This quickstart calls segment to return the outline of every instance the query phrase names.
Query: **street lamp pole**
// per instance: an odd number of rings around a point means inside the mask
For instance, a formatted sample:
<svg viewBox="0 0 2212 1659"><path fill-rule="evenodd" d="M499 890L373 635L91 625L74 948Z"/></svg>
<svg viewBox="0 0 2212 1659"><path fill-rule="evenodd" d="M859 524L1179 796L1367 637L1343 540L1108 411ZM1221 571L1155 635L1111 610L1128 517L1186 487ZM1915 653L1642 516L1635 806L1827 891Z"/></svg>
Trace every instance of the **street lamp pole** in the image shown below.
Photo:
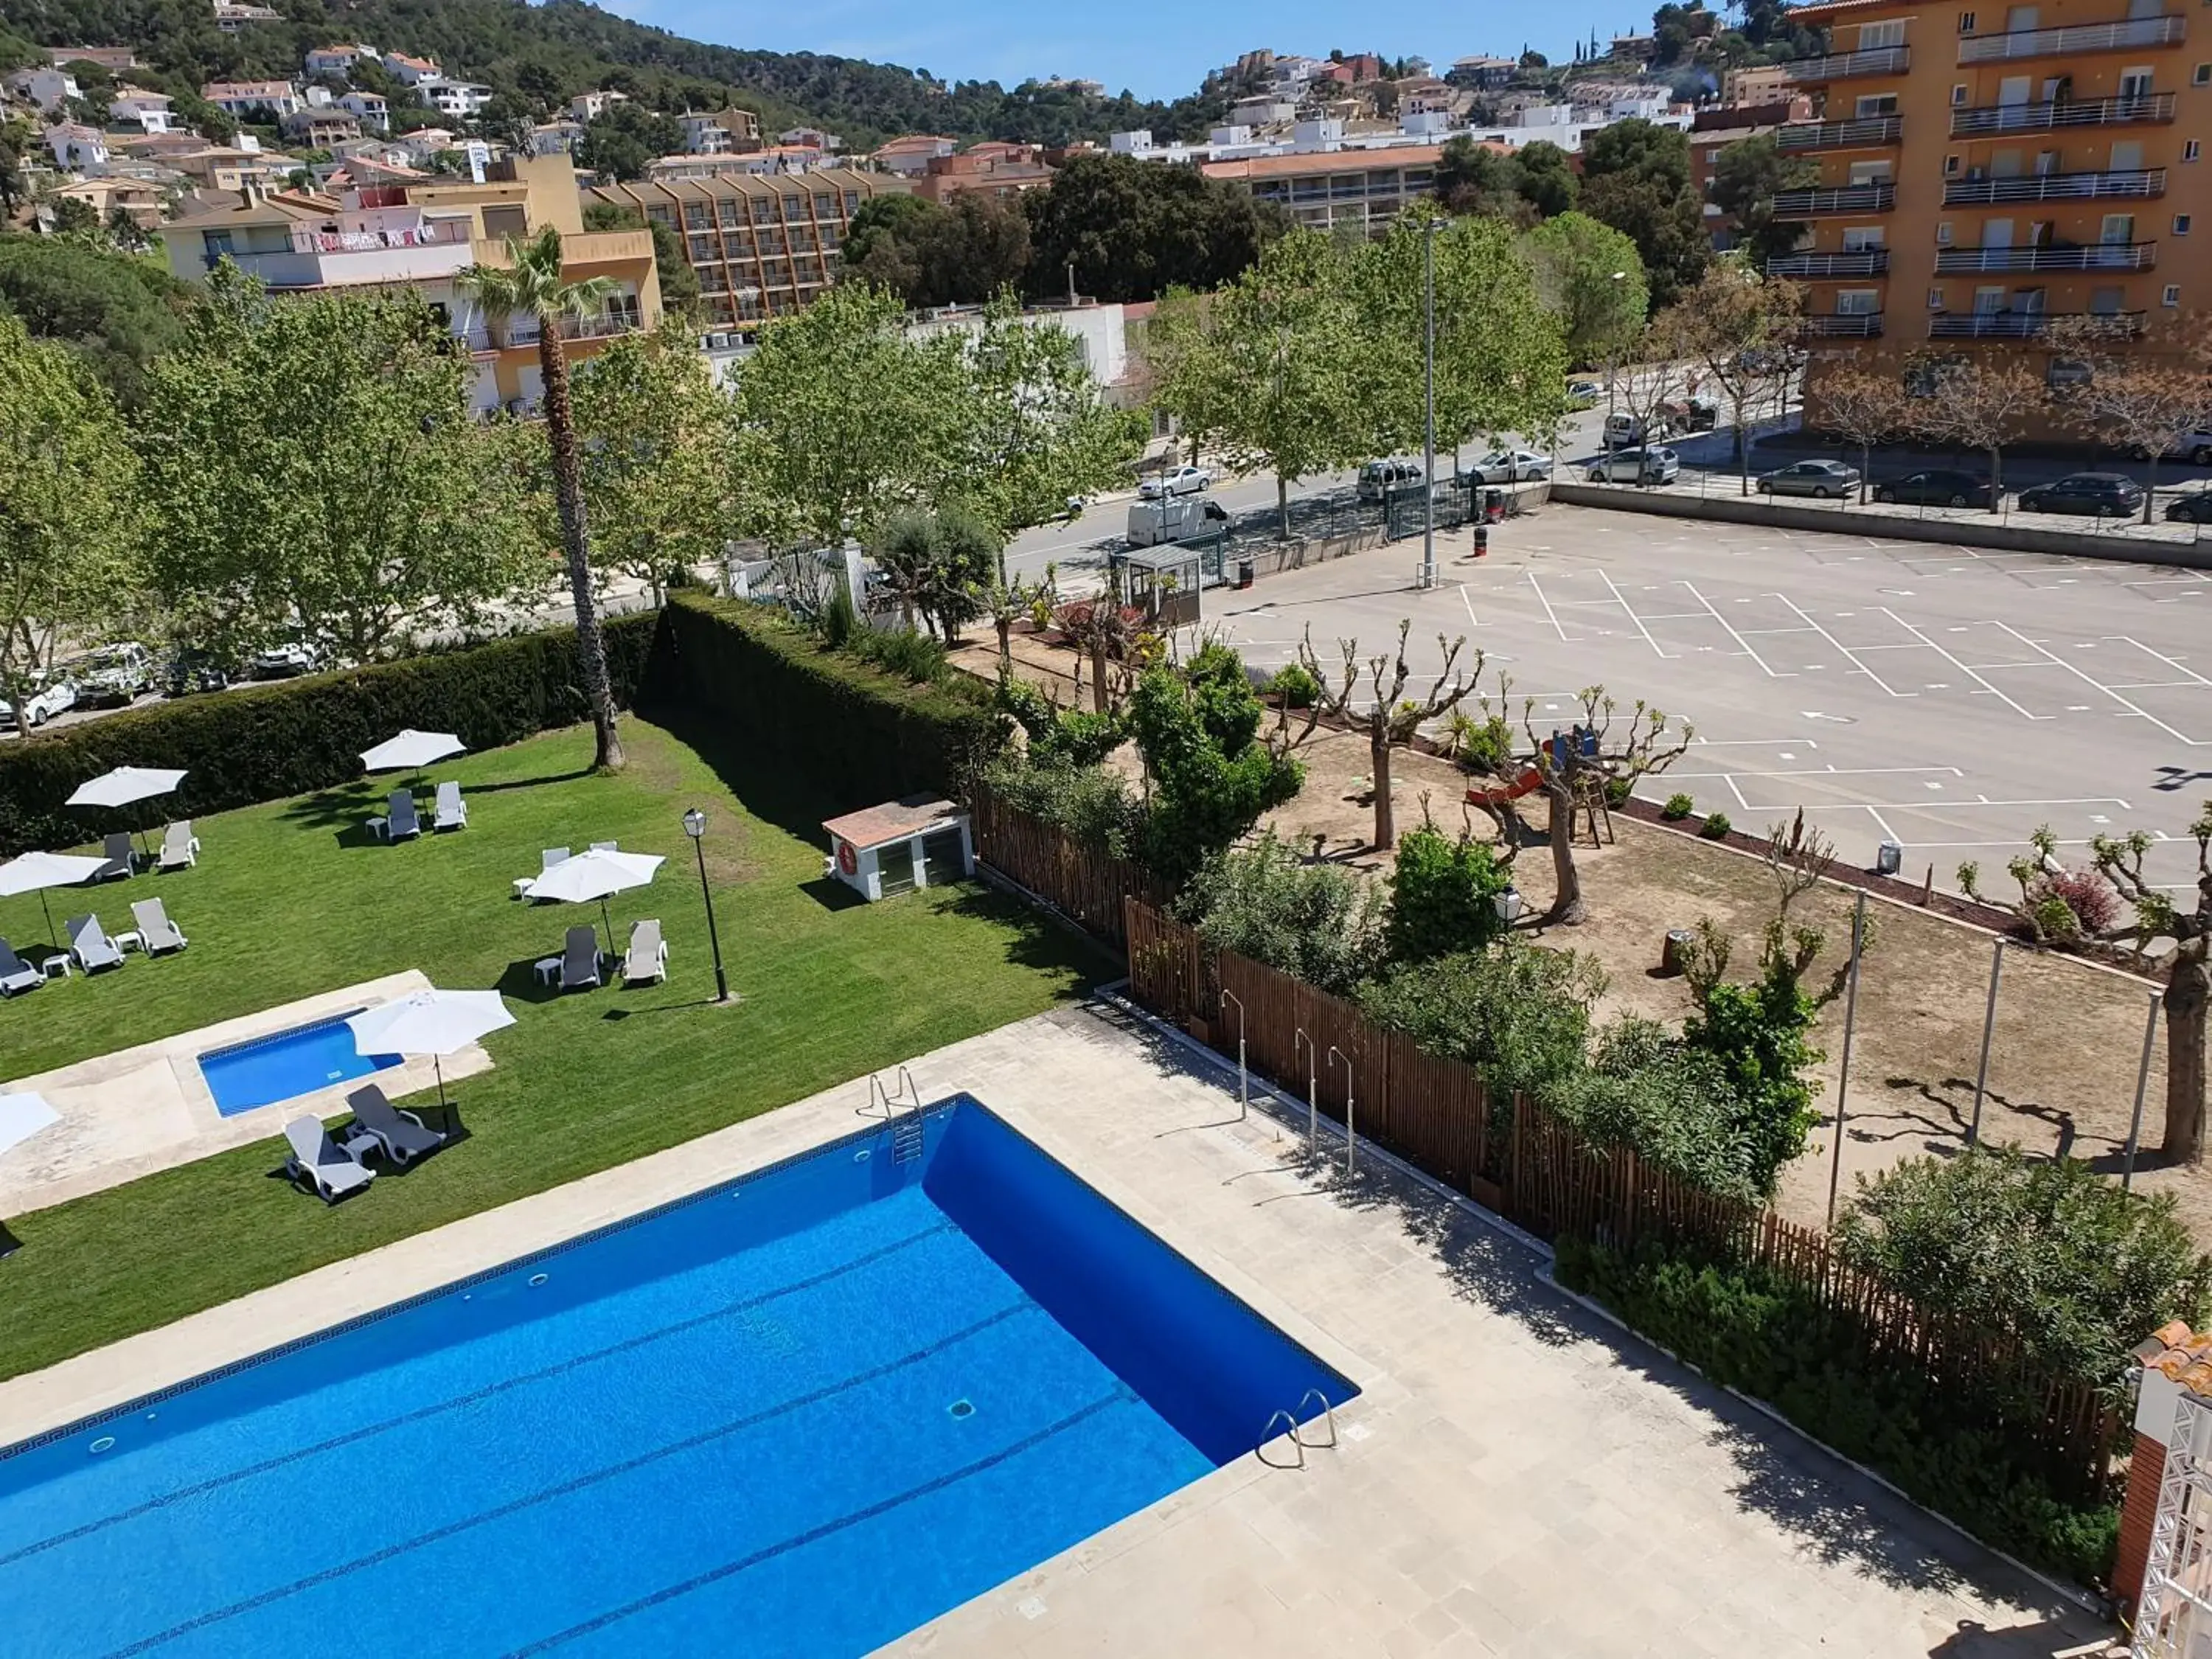
<svg viewBox="0 0 2212 1659"><path fill-rule="evenodd" d="M694 842L709 933L710 946L717 988L716 1002L726 1004L731 999L720 948L714 909L703 860L703 836L706 825L706 815L695 806L684 815L683 823L685 832Z"/></svg>
<svg viewBox="0 0 2212 1659"><path fill-rule="evenodd" d="M1439 221L1432 216L1425 224L1425 348L1424 351L1425 456L1423 485L1425 498L1424 546L1419 586L1425 590L1437 585L1437 574L1434 538L1435 522L1434 298L1434 237Z"/></svg>

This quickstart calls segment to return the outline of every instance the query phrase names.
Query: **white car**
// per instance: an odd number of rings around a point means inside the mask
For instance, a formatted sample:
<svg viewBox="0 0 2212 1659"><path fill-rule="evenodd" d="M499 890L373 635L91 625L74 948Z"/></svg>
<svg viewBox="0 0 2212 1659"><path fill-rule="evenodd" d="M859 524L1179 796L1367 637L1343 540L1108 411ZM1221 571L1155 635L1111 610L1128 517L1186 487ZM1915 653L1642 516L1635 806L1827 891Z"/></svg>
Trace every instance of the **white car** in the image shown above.
<svg viewBox="0 0 2212 1659"><path fill-rule="evenodd" d="M34 676L31 682L32 689L21 699L21 714L8 701L0 701L0 730L15 729L22 725L35 729L57 714L73 708L77 702L76 687L69 678Z"/></svg>
<svg viewBox="0 0 2212 1659"><path fill-rule="evenodd" d="M1141 481L1139 491L1139 498L1148 500L1199 492L1209 489L1214 482L1213 474L1200 466L1185 465Z"/></svg>
<svg viewBox="0 0 2212 1659"><path fill-rule="evenodd" d="M1462 478L1479 483L1492 484L1541 481L1550 476L1552 464L1548 458L1522 449L1498 449L1484 455L1467 468Z"/></svg>
<svg viewBox="0 0 2212 1659"><path fill-rule="evenodd" d="M254 678L290 677L312 672L319 665L319 656L315 647L303 641L291 641L278 642L255 653L251 662L251 672Z"/></svg>
<svg viewBox="0 0 2212 1659"><path fill-rule="evenodd" d="M1640 485L1663 485L1675 483L1680 473L1679 457L1669 447L1631 448L1614 452L1591 465L1587 477L1591 483L1625 483Z"/></svg>

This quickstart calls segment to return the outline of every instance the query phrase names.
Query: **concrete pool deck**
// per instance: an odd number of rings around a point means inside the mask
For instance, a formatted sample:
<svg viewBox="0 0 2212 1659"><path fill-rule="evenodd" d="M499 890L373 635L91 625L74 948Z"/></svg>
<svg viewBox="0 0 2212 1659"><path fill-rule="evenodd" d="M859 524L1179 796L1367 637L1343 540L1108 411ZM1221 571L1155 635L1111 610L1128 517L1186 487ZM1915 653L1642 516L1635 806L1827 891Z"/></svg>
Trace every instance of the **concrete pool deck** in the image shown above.
<svg viewBox="0 0 2212 1659"><path fill-rule="evenodd" d="M925 1097L968 1090L1364 1390L1337 1416L1341 1443L1286 1470L1243 1458L916 1631L887 1650L929 1656L1351 1655L1982 1656L2091 1652L2109 1632L2073 1605L1555 1291L1539 1255L1462 1204L1375 1158L1353 1180L1305 1169L1300 1135L1257 1110L1240 1122L1232 1078L1141 1023L1099 1005L1047 1014L913 1060ZM822 1144L866 1121L865 1079L642 1159L325 1267L164 1328L0 1385L1 1446Z"/></svg>
<svg viewBox="0 0 2212 1659"><path fill-rule="evenodd" d="M343 1111L346 1094L367 1079L358 1079L226 1117L220 1113L197 1061L200 1054L368 1007L431 986L428 976L413 969L2 1084L0 1089L40 1092L57 1110L60 1120L16 1147L0 1165L0 1216L16 1215L52 1206L227 1149L281 1135L284 1123L307 1111L328 1119ZM394 1097L433 1087L436 1074L428 1057L410 1059L375 1075L380 1085ZM473 1046L441 1061L448 1082L479 1073L492 1064L481 1047Z"/></svg>

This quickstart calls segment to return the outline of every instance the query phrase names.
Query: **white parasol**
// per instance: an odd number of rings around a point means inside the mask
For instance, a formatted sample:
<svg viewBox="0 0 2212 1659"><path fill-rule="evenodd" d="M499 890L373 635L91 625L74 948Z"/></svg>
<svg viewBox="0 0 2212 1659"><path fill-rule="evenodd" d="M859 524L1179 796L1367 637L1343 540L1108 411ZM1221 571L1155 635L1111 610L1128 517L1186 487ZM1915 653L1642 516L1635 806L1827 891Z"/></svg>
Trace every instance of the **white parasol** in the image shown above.
<svg viewBox="0 0 2212 1659"><path fill-rule="evenodd" d="M448 1112L439 1059L477 1042L489 1032L516 1023L496 991L454 991L433 988L417 992L349 1018L346 1023L355 1034L356 1052L365 1055L401 1054L433 1056L438 1083L441 1109Z"/></svg>
<svg viewBox="0 0 2212 1659"><path fill-rule="evenodd" d="M47 888L77 884L88 880L106 866L105 859L33 851L0 866L0 896L10 896L34 890L40 892L42 909L49 926L50 942L59 946L44 893Z"/></svg>
<svg viewBox="0 0 2212 1659"><path fill-rule="evenodd" d="M528 890L531 899L576 902L600 902L607 930L609 956L615 955L614 937L605 901L612 894L651 884L665 857L595 848L559 863L536 878Z"/></svg>

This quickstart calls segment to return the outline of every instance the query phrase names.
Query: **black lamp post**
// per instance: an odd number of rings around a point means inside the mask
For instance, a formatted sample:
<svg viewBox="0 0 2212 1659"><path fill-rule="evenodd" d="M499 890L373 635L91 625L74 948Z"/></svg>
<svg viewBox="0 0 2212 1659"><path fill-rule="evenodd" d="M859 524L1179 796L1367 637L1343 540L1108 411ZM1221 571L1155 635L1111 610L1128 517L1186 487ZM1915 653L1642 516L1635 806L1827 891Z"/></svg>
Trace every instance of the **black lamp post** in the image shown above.
<svg viewBox="0 0 2212 1659"><path fill-rule="evenodd" d="M703 901L706 909L717 990L717 1003L726 1003L731 1000L720 952L714 906L703 861L703 838L707 819L703 811L695 807L685 813L682 821L685 832L693 841L697 859Z"/></svg>

